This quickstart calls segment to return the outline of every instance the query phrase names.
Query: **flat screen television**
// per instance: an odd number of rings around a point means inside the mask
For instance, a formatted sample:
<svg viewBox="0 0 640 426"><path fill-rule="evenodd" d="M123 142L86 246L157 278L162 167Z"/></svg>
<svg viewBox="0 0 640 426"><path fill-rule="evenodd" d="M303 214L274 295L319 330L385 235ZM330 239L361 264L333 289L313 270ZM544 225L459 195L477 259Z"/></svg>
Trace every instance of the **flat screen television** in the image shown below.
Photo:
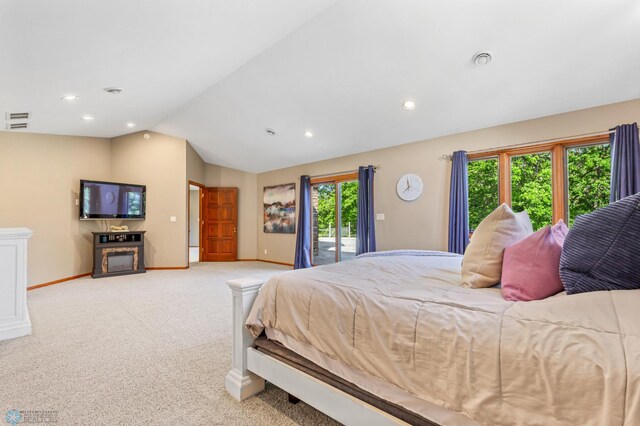
<svg viewBox="0 0 640 426"><path fill-rule="evenodd" d="M118 219L131 220L145 220L146 191L146 186L142 185L85 180L81 180L80 185L80 220Z"/></svg>

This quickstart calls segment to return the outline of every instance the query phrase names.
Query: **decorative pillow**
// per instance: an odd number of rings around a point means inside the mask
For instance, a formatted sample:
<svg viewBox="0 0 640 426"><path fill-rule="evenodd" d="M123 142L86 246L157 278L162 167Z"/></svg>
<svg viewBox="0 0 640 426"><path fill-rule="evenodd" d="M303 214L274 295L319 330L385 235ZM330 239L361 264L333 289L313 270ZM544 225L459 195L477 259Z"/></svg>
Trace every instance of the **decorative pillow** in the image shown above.
<svg viewBox="0 0 640 426"><path fill-rule="evenodd" d="M476 288L484 288L493 286L500 281L504 248L532 234L532 225L526 212L514 213L508 205L502 204L482 221L474 232L470 242L464 254L462 268L462 281L465 286Z"/></svg>
<svg viewBox="0 0 640 426"><path fill-rule="evenodd" d="M523 301L540 300L563 291L563 286L559 274L559 268L560 258L564 241L569 230L561 219L556 225L544 227L526 238L506 248L504 254L501 284L503 296L506 300Z"/></svg>
<svg viewBox="0 0 640 426"><path fill-rule="evenodd" d="M567 294L606 290L640 289L640 192L585 215L578 216L572 228L567 235L560 260L560 276Z"/></svg>

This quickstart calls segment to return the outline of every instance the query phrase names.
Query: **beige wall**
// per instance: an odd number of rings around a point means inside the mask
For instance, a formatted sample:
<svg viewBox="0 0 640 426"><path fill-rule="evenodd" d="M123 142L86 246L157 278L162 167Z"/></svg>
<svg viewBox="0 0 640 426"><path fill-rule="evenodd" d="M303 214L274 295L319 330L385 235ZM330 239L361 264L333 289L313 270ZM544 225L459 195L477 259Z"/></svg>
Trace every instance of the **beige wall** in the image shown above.
<svg viewBox="0 0 640 426"><path fill-rule="evenodd" d="M205 180L205 163L200 156L191 145L188 141L186 144L186 169L187 179L200 184L204 184Z"/></svg>
<svg viewBox="0 0 640 426"><path fill-rule="evenodd" d="M265 234L262 230L261 196L263 187L295 181L298 190L300 174L316 175L353 170L362 165L381 165L375 176L375 212L385 214L385 220L376 222L378 250L409 248L446 250L448 218L448 192L450 169L450 162L440 159L441 155L458 150L472 151L509 145L604 131L619 124L628 123L640 120L640 100L625 102L505 125L384 149L259 174L257 178L258 259L293 263L295 244L295 235L275 234ZM395 189L398 178L408 172L419 174L424 183L424 191L421 197L413 202L403 202L396 196Z"/></svg>
<svg viewBox="0 0 640 426"><path fill-rule="evenodd" d="M256 259L256 245L257 241L256 218L255 213L257 209L257 198L256 194L257 180L258 175L215 165L207 164L205 171L205 185L208 187L238 187L238 255L239 259Z"/></svg>
<svg viewBox="0 0 640 426"><path fill-rule="evenodd" d="M130 134L113 139L111 146L111 179L120 182L139 184L145 184L147 188L146 209L146 221L127 221L126 223L132 230L145 230L145 264L149 267L183 267L188 265L187 222L187 203L188 186L186 182L187 170L187 156L186 140L147 131ZM144 139L143 133L150 133L150 139ZM169 221L171 216L176 216L176 222Z"/></svg>
<svg viewBox="0 0 640 426"><path fill-rule="evenodd" d="M92 231L101 231L102 221L79 221L79 208L76 204L81 179L110 180L110 139L4 132L0 132L0 227L28 227L35 232L29 243L28 266L28 285L38 284L90 272L92 267Z"/></svg>

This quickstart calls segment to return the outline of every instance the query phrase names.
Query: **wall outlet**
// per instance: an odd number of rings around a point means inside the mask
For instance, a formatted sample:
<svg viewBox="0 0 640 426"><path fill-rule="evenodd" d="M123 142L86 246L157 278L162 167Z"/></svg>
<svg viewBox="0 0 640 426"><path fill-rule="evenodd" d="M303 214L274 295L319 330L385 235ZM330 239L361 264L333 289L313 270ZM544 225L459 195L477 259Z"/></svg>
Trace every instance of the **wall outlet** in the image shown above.
<svg viewBox="0 0 640 426"><path fill-rule="evenodd" d="M266 256L267 252L267 249L264 249L264 253Z"/></svg>
<svg viewBox="0 0 640 426"><path fill-rule="evenodd" d="M177 220L176 216L170 216L170 222L176 222Z"/></svg>
<svg viewBox="0 0 640 426"><path fill-rule="evenodd" d="M379 221L384 221L385 219L385 214L383 213L377 213L376 216L376 220Z"/></svg>

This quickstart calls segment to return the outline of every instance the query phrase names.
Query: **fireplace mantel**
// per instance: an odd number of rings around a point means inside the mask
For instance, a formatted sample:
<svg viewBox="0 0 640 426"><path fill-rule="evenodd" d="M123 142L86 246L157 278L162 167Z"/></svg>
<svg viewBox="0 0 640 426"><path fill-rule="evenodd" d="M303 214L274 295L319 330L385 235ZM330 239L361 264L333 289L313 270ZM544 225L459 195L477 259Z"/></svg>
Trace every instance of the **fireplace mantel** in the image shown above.
<svg viewBox="0 0 640 426"><path fill-rule="evenodd" d="M92 277L97 278L146 272L144 264L144 237L145 231L119 231L115 232L93 232L94 237L93 266Z"/></svg>

